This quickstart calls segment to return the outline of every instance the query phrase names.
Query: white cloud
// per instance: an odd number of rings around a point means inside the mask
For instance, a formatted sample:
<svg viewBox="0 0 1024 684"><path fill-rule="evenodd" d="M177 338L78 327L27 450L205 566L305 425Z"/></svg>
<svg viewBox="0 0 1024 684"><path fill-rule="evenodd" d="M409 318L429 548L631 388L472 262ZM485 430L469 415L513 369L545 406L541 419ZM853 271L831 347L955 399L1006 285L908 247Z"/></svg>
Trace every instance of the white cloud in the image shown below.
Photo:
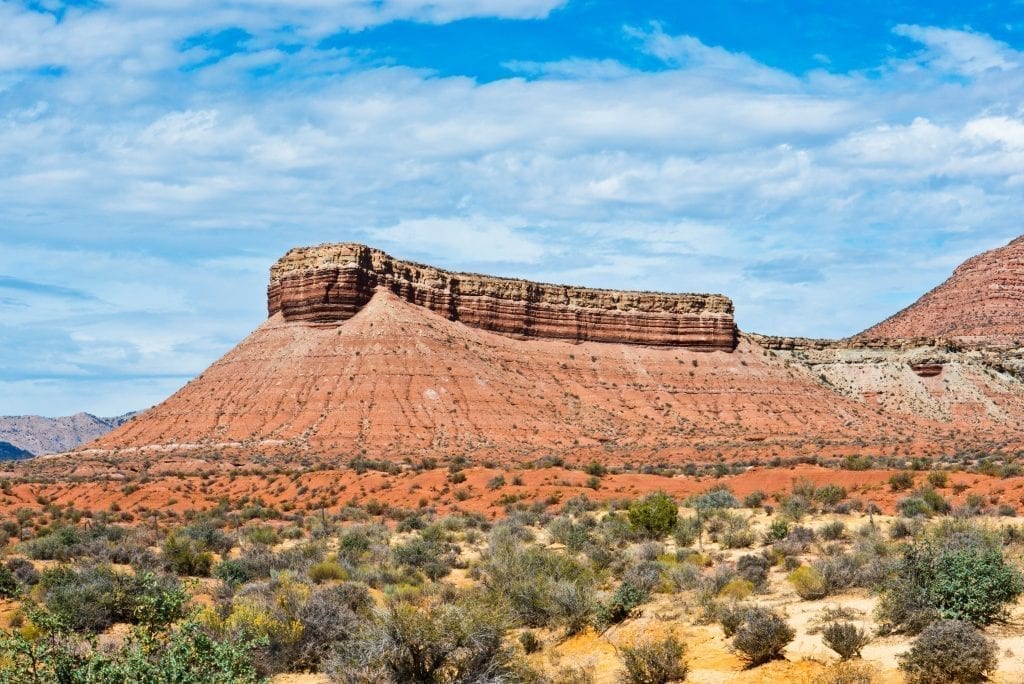
<svg viewBox="0 0 1024 684"><path fill-rule="evenodd" d="M888 315L948 275L951 260L1007 241L1020 231L1024 154L1021 54L975 33L903 27L899 33L921 43L923 52L882 66L871 77L813 72L800 78L657 26L630 30L640 48L666 62L665 70L649 74L608 60L510 64L518 76L489 83L396 67L364 68L342 51L273 49L285 11L301 19L298 30L313 35L397 15L434 22L481 12L540 17L560 2L291 4L246 2L213 12L198 12L196 3L126 3L91 12L72 10L62 23L0 2L0 70L67 64L66 75L8 83L0 119L0 274L86 292L94 299L71 302L0 291L0 339L9 353L0 373L32 397L45 397L49 383L18 375L81 374L99 389L103 373L125 375L115 387L127 411L168 388L162 374L184 377L198 372L263 319L266 268L291 245L344 240L368 241L401 256L444 266L605 287L724 292L734 299L744 329L803 335L849 335ZM235 25L254 32L258 51L193 70L177 71L201 57L175 49L185 36ZM261 80L250 73L254 65L271 65L291 78ZM147 387L133 394L131 377Z"/></svg>

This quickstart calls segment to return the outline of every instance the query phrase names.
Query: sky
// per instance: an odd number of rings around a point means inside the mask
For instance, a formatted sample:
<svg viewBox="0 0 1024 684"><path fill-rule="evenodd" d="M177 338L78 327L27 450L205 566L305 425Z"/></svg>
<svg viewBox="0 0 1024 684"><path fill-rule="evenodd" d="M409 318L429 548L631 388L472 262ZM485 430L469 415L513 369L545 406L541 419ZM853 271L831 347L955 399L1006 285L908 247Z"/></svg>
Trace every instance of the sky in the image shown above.
<svg viewBox="0 0 1024 684"><path fill-rule="evenodd" d="M600 0L0 0L0 414L118 414L158 403L227 351L264 320L267 269L288 247L339 241L362 241L404 258L453 269L598 287L726 294L735 302L737 323L747 331L817 337L852 335L900 309L946 278L960 261L1024 233L1024 6L1019 2L717 0L713 3Z"/></svg>

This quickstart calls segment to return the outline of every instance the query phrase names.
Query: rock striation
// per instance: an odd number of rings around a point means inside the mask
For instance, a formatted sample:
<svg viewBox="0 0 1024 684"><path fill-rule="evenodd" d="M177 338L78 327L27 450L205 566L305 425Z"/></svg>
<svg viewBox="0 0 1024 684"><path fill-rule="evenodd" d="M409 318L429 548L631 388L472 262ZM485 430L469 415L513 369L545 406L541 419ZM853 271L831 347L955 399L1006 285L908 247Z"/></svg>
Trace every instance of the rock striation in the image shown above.
<svg viewBox="0 0 1024 684"><path fill-rule="evenodd" d="M622 343L660 347L681 347L703 351L733 351L738 341L731 300L718 294L677 294L619 291L537 283L531 281L454 272L393 258L382 251L358 244L344 243L292 249L272 267L268 293L268 315L280 313L285 321L335 325L351 318L369 302L378 289L386 289L401 299L468 326L517 338L532 338L586 342Z"/></svg>
<svg viewBox="0 0 1024 684"><path fill-rule="evenodd" d="M1003 247L980 254L962 263L946 281L921 297L915 303L855 337L862 340L930 337L939 338L952 338L973 343L1018 347L1024 343L1024 235Z"/></svg>

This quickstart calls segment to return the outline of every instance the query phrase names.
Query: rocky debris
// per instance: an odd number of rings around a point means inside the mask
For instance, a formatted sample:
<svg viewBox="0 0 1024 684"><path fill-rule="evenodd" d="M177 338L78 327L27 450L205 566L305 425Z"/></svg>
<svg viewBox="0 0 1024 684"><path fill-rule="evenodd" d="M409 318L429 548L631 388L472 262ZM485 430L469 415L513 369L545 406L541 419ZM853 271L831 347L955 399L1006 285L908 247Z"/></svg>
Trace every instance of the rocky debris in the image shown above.
<svg viewBox="0 0 1024 684"><path fill-rule="evenodd" d="M923 296L912 305L858 335L857 340L927 337L954 338L974 343L1019 348L1024 342L1024 235L1003 247L983 253L968 260L958 267L949 279Z"/></svg>
<svg viewBox="0 0 1024 684"><path fill-rule="evenodd" d="M364 307L378 289L386 289L404 300L468 326L515 337L679 347L708 351L732 351L737 344L732 301L721 295L617 291L547 284L466 273L455 273L420 264L397 260L381 251L361 245L347 243L292 249L272 267L268 295L268 315L280 313L285 321L330 324L343 323Z"/></svg>

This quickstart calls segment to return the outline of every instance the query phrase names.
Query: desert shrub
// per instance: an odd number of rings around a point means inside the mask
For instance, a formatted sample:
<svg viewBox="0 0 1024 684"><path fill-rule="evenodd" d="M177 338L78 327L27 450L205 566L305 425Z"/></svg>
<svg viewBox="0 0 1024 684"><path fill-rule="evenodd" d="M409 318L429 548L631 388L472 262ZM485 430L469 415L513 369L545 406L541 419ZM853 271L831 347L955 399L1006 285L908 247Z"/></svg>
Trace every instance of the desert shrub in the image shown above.
<svg viewBox="0 0 1024 684"><path fill-rule="evenodd" d="M765 607L753 606L746 610L742 622L736 630L732 644L750 668L780 657L784 648L795 638L795 632L780 615Z"/></svg>
<svg viewBox="0 0 1024 684"><path fill-rule="evenodd" d="M40 578L40 574L31 562L23 558L14 557L7 560L5 566L19 583L26 586L32 586L38 583Z"/></svg>
<svg viewBox="0 0 1024 684"><path fill-rule="evenodd" d="M236 684L255 684L259 679L251 661L251 643L213 640L196 622L191 620L164 631L138 626L123 643L115 647L96 648L94 643L76 634L59 619L43 611L35 611L30 614L34 633L42 638L33 637L23 630L0 633L0 651L5 655L0 661L0 681L11 684L35 684L39 682L88 682L98 684L119 684L123 682L214 684L229 682Z"/></svg>
<svg viewBox="0 0 1024 684"><path fill-rule="evenodd" d="M861 650L870 642L870 635L862 629L849 622L833 622L824 627L822 633L823 641L827 647L836 652L843 661L855 657L860 657Z"/></svg>
<svg viewBox="0 0 1024 684"><path fill-rule="evenodd" d="M289 571L280 571L271 581L245 585L233 596L229 609L205 613L207 627L215 634L224 638L254 642L254 662L261 673L267 675L285 671L316 669L334 651L347 645L357 628L369 617L372 601L364 585L350 582L315 588Z"/></svg>
<svg viewBox="0 0 1024 684"><path fill-rule="evenodd" d="M180 533L172 532L165 540L162 547L163 560L165 569L184 576L209 576L213 560L212 554L204 548L203 543Z"/></svg>
<svg viewBox="0 0 1024 684"><path fill-rule="evenodd" d="M780 509L780 513L785 517L794 521L799 521L811 510L810 502L806 497L796 494L787 497L781 502Z"/></svg>
<svg viewBox="0 0 1024 684"><path fill-rule="evenodd" d="M753 593L754 587L753 583L744 579L733 579L720 589L717 595L721 598L725 598L735 600L742 600L747 598Z"/></svg>
<svg viewBox="0 0 1024 684"><path fill-rule="evenodd" d="M780 518L776 518L771 523L765 537L766 542L770 543L783 540L790 534L790 525L787 520Z"/></svg>
<svg viewBox="0 0 1024 684"><path fill-rule="evenodd" d="M760 508L767 498L767 495L762 490L757 490L745 496L743 500L743 506L746 508Z"/></svg>
<svg viewBox="0 0 1024 684"><path fill-rule="evenodd" d="M878 668L873 664L860 661L842 661L830 666L812 680L812 684L876 684L882 681Z"/></svg>
<svg viewBox="0 0 1024 684"><path fill-rule="evenodd" d="M744 579L752 583L755 588L763 587L767 580L770 567L770 562L764 555L746 554L738 558L736 567L739 575Z"/></svg>
<svg viewBox="0 0 1024 684"><path fill-rule="evenodd" d="M945 488L948 483L948 473L945 471L935 470L928 473L927 477L927 481L932 487L939 488Z"/></svg>
<svg viewBox="0 0 1024 684"><path fill-rule="evenodd" d="M953 620L940 620L929 625L912 644L911 649L900 657L900 667L905 673L908 684L967 684L986 681L990 672L994 671L997 663L995 643L985 637L969 623Z"/></svg>
<svg viewBox="0 0 1024 684"><path fill-rule="evenodd" d="M893 474L888 480L891 491L895 492L907 490L913 487L914 483L914 479L913 474L907 471L903 471Z"/></svg>
<svg viewBox="0 0 1024 684"><path fill-rule="evenodd" d="M0 598L15 598L20 592L20 587L18 582L11 570L6 566L0 566Z"/></svg>
<svg viewBox="0 0 1024 684"><path fill-rule="evenodd" d="M226 559L218 564L213 571L213 576L230 586L237 587L255 579L255 576L250 573L247 565L237 560L231 559Z"/></svg>
<svg viewBox="0 0 1024 684"><path fill-rule="evenodd" d="M901 519L896 519L891 525L889 529L890 538L894 540L904 539L913 536L913 529L909 522Z"/></svg>
<svg viewBox="0 0 1024 684"><path fill-rule="evenodd" d="M651 538L659 538L669 533L675 528L678 516L678 508L676 502L669 496L663 492L655 492L632 504L628 510L628 519L632 527L640 533Z"/></svg>
<svg viewBox="0 0 1024 684"><path fill-rule="evenodd" d="M521 633L518 639L526 654L531 654L540 651L543 646L542 642L533 631L528 630Z"/></svg>
<svg viewBox="0 0 1024 684"><path fill-rule="evenodd" d="M699 537L701 530L701 521L696 517L688 517L684 518L679 518L673 532L673 535L677 545L681 548L691 546L696 542Z"/></svg>
<svg viewBox="0 0 1024 684"><path fill-rule="evenodd" d="M787 578L793 586L798 595L805 600L813 600L824 598L828 593L827 587L824 578L818 569L812 566L804 565L793 571Z"/></svg>
<svg viewBox="0 0 1024 684"><path fill-rule="evenodd" d="M847 533L846 526L842 521L836 520L825 524L818 529L818 536L827 541L834 541L844 539Z"/></svg>
<svg viewBox="0 0 1024 684"><path fill-rule="evenodd" d="M347 578L348 574L343 566L333 560L325 560L314 564L310 568L308 572L309 579L318 584L323 582L335 580L343 580Z"/></svg>
<svg viewBox="0 0 1024 684"><path fill-rule="evenodd" d="M694 508L704 511L735 508L739 507L739 502L733 494L727 489L723 487L716 487L692 498L689 503Z"/></svg>
<svg viewBox="0 0 1024 684"><path fill-rule="evenodd" d="M498 527L492 532L491 543L482 556L480 569L483 586L498 600L506 602L517 624L529 627L561 625L571 631L576 630L589 619L596 605L593 596L595 581L592 571L582 562L571 556L535 546L525 546L518 543L507 527Z"/></svg>
<svg viewBox="0 0 1024 684"><path fill-rule="evenodd" d="M279 537L274 527L267 525L254 525L247 527L244 531L245 539L251 543L269 546L276 545L279 541Z"/></svg>
<svg viewBox="0 0 1024 684"><path fill-rule="evenodd" d="M440 528L427 528L404 543L396 545L392 550L392 555L397 565L404 566L422 571L430 579L436 580L449 574L457 556L458 548L445 540Z"/></svg>
<svg viewBox="0 0 1024 684"><path fill-rule="evenodd" d="M236 544L235 538L227 533L222 529L223 525L221 521L209 517L205 517L192 522L180 531L183 535L198 542L204 550L214 551L223 555L228 553Z"/></svg>
<svg viewBox="0 0 1024 684"><path fill-rule="evenodd" d="M866 559L863 554L853 554L840 552L815 559L812 565L819 573L824 583L824 588L827 594L832 594L856 586L870 586L865 580L865 576L870 576L872 570L862 572Z"/></svg>
<svg viewBox="0 0 1024 684"><path fill-rule="evenodd" d="M660 564L654 561L643 561L628 566L622 576L623 582L631 584L647 593L653 592L660 582L662 573L662 568Z"/></svg>
<svg viewBox="0 0 1024 684"><path fill-rule="evenodd" d="M1015 600L1024 590L1024 582L1019 571L1007 564L997 542L966 531L943 539L923 541L906 547L892 575L883 585L876 614L884 630L916 633L937 617L970 622L976 625L988 624L1004 614L1005 606Z"/></svg>
<svg viewBox="0 0 1024 684"><path fill-rule="evenodd" d="M490 681L508 681L513 679L518 666L514 650L502 642L507 626L498 611L477 600L462 599L455 603L418 607L405 603L394 603L378 611L360 629L353 646L328 663L327 670L335 679L346 682L379 682L391 684Z"/></svg>
<svg viewBox="0 0 1024 684"><path fill-rule="evenodd" d="M70 629L83 632L99 632L117 622L161 626L168 624L184 616L187 599L186 592L177 579L171 576L158 576L147 571L135 574L116 572L107 566L89 567L78 570L62 566L45 570L40 579L41 597L47 610L56 620Z"/></svg>
<svg viewBox="0 0 1024 684"><path fill-rule="evenodd" d="M746 520L741 518L737 518L731 520L725 531L721 536L721 543L724 548L731 549L748 548L754 543L756 536L752 530L750 529Z"/></svg>
<svg viewBox="0 0 1024 684"><path fill-rule="evenodd" d="M573 552L578 552L583 549L592 541L587 527L577 523L567 516L559 516L551 521L548 526L548 530L553 540L565 545L567 549Z"/></svg>
<svg viewBox="0 0 1024 684"><path fill-rule="evenodd" d="M608 601L600 606L597 611L597 618L603 625L612 625L621 622L627 618L635 608L647 601L649 594L641 588L629 582L623 582L610 597Z"/></svg>
<svg viewBox="0 0 1024 684"><path fill-rule="evenodd" d="M682 591L691 590L697 588L703 578L702 570L692 563L684 563L679 565L671 566L666 573L667 580L670 586L677 591Z"/></svg>
<svg viewBox="0 0 1024 684"><path fill-rule="evenodd" d="M813 494L813 498L818 501L824 506L831 508L838 504L847 497L847 492L845 488L839 485L829 484L816 489Z"/></svg>
<svg viewBox="0 0 1024 684"><path fill-rule="evenodd" d="M925 500L918 496L912 496L902 499L898 504L898 508L900 515L908 518L912 518L922 516L927 516L932 513L931 509L925 501Z"/></svg>
<svg viewBox="0 0 1024 684"><path fill-rule="evenodd" d="M50 560L67 561L80 556L84 554L84 544L83 533L76 527L66 525L57 527L48 533L25 542L21 546L23 552L30 558L38 560Z"/></svg>
<svg viewBox="0 0 1024 684"><path fill-rule="evenodd" d="M688 669L683 659L685 651L683 644L671 635L662 640L642 642L634 646L623 646L620 656L624 667L618 678L624 684L664 684L675 681L681 681L686 678Z"/></svg>
<svg viewBox="0 0 1024 684"><path fill-rule="evenodd" d="M745 619L746 613L750 606L741 602L733 601L725 601L723 602L717 602L713 607L713 617L722 626L723 632L726 638L731 638Z"/></svg>

